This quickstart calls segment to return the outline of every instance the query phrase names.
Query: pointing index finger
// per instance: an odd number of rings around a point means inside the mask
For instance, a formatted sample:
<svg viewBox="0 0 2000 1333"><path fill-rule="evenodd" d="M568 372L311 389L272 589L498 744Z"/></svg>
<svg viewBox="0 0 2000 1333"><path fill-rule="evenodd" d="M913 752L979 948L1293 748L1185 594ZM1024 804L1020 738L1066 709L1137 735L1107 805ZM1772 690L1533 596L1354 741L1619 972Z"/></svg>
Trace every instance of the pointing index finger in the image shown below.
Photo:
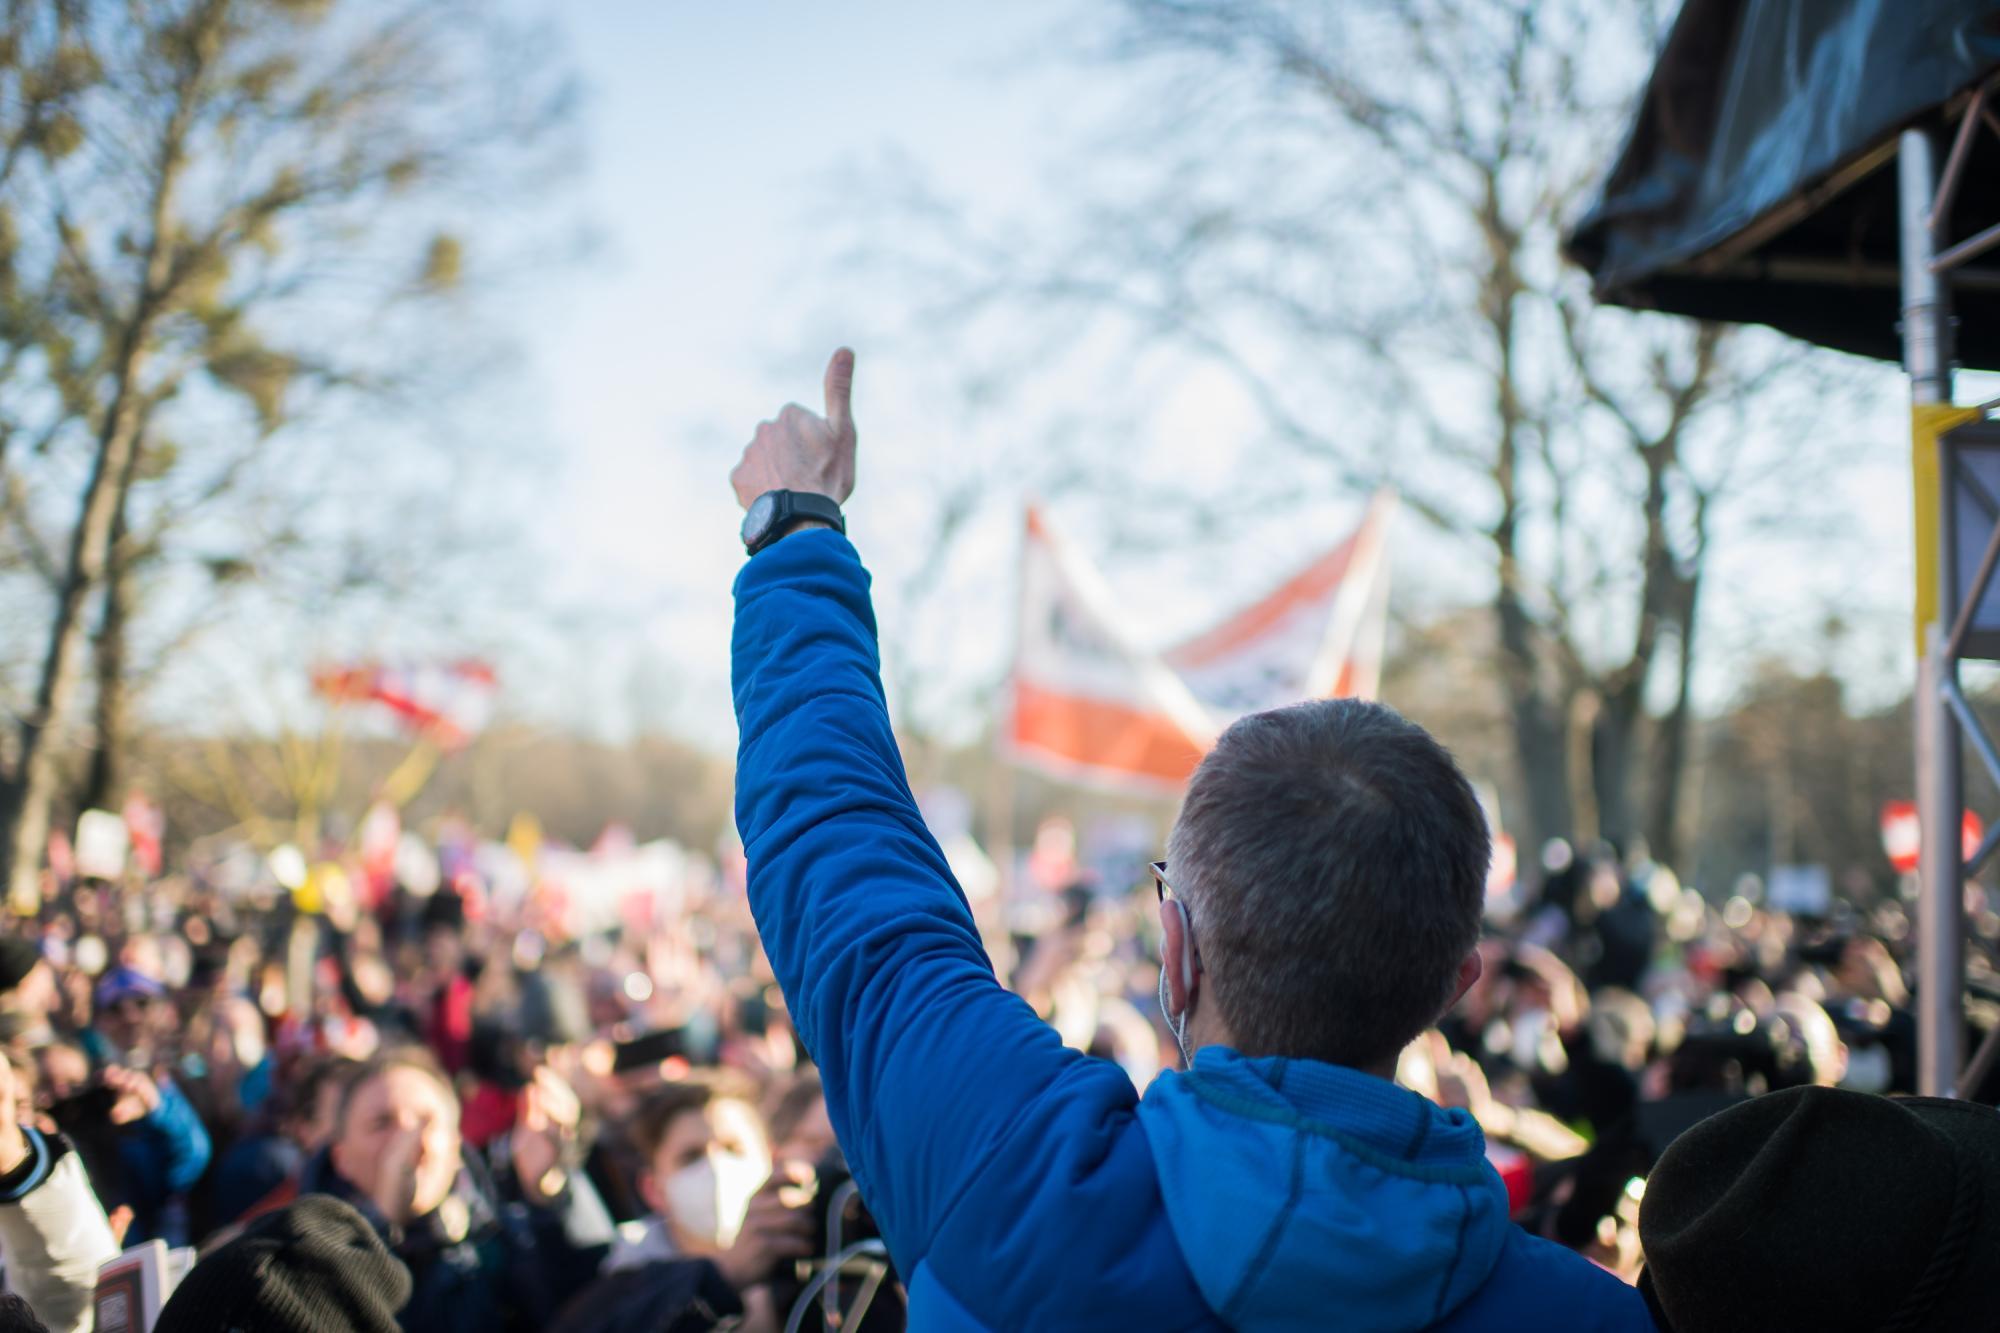
<svg viewBox="0 0 2000 1333"><path fill-rule="evenodd" d="M843 346L834 352L828 364L824 377L825 411L826 420L837 438L852 434L851 395L855 363L855 352Z"/></svg>

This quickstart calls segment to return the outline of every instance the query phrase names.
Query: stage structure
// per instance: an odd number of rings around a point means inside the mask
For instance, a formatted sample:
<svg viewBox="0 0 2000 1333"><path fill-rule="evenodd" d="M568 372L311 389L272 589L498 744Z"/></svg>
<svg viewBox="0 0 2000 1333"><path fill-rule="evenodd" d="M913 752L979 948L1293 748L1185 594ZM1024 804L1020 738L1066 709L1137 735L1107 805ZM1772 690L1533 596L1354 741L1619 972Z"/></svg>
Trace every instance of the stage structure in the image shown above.
<svg viewBox="0 0 2000 1333"><path fill-rule="evenodd" d="M1597 203L1569 244L1605 301L1713 320L1761 323L1824 346L1903 362L1910 383L1917 570L1916 780L1922 831L1918 933L1920 1092L1939 1096L1977 1088L2000 1055L2000 1025L1965 1060L1963 883L2000 849L2000 819L1969 858L1960 851L1963 752L1966 744L2000 784L2000 751L1958 685L1961 660L2000 657L2000 425L1988 420L2000 401L1960 407L1952 399L1955 367L2000 369L2000 87L2000 0L1687 0L1667 38L1626 141Z"/></svg>

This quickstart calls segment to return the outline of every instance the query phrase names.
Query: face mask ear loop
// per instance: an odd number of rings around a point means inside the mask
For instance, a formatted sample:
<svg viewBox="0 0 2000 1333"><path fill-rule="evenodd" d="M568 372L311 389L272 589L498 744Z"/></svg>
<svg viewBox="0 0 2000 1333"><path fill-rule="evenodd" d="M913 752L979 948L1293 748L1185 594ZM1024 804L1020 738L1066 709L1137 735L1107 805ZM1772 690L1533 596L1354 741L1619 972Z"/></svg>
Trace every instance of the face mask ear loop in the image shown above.
<svg viewBox="0 0 2000 1333"><path fill-rule="evenodd" d="M1177 962L1182 974L1184 993L1190 997L1178 1019L1169 1009L1169 995L1165 965L1161 972L1159 1001L1161 1010L1183 1060L1185 1068L1192 1069L1193 1058L1186 1040L1186 1030L1192 1005L1193 970L1190 958L1192 951L1192 934L1191 919L1184 904L1177 899L1173 901L1179 910L1183 921L1184 947Z"/></svg>

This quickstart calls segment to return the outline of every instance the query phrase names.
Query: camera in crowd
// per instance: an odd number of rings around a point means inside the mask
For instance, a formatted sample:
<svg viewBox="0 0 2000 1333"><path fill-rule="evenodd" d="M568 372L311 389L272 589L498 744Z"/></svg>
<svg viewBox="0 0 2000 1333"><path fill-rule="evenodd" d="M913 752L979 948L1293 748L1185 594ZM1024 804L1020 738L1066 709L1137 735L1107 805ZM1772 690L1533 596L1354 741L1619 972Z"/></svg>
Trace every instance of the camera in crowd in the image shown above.
<svg viewBox="0 0 2000 1333"><path fill-rule="evenodd" d="M796 1261L790 1274L781 1273L772 1284L775 1308L786 1314L787 1333L809 1330L820 1333L864 1331L868 1333L900 1333L907 1323L907 1302L878 1227L860 1195L843 1156L836 1147L816 1163L809 1188L816 1219L812 1256Z"/></svg>

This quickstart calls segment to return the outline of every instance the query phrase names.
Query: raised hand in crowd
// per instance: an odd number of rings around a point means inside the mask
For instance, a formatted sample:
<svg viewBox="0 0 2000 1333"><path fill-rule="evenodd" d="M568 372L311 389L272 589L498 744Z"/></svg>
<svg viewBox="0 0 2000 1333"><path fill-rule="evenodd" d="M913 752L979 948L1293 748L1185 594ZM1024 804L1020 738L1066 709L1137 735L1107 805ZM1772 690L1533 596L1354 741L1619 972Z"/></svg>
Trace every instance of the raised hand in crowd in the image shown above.
<svg viewBox="0 0 2000 1333"><path fill-rule="evenodd" d="M785 406L774 419L760 423L730 479L739 502L747 509L764 493L775 490L809 491L843 504L854 490L857 437L850 408L856 355L844 347L833 354L824 373L824 416L793 403Z"/></svg>
<svg viewBox="0 0 2000 1333"><path fill-rule="evenodd" d="M344 1114L342 1130L331 1149L333 1167L393 1225L401 1226L437 1210L449 1195L462 1165L457 1106L437 1076L413 1068L392 1066L357 1087Z"/></svg>
<svg viewBox="0 0 2000 1333"><path fill-rule="evenodd" d="M552 1068L545 1065L537 1069L523 1092L520 1117L511 1141L511 1157L522 1192L531 1200L546 1201L559 1194L565 1182L564 1161L576 1140L583 1105L574 1089Z"/></svg>
<svg viewBox="0 0 2000 1333"><path fill-rule="evenodd" d="M779 1263L811 1254L816 1218L812 1208L811 1170L794 1163L779 1163L769 1180L752 1198L733 1244L716 1259L717 1266L736 1289L742 1291L771 1280Z"/></svg>
<svg viewBox="0 0 2000 1333"><path fill-rule="evenodd" d="M108 1065L101 1073L101 1081L106 1088L116 1093L116 1099L111 1106L108 1116L112 1124L121 1126L137 1123L158 1109L162 1099L158 1084L145 1072Z"/></svg>

